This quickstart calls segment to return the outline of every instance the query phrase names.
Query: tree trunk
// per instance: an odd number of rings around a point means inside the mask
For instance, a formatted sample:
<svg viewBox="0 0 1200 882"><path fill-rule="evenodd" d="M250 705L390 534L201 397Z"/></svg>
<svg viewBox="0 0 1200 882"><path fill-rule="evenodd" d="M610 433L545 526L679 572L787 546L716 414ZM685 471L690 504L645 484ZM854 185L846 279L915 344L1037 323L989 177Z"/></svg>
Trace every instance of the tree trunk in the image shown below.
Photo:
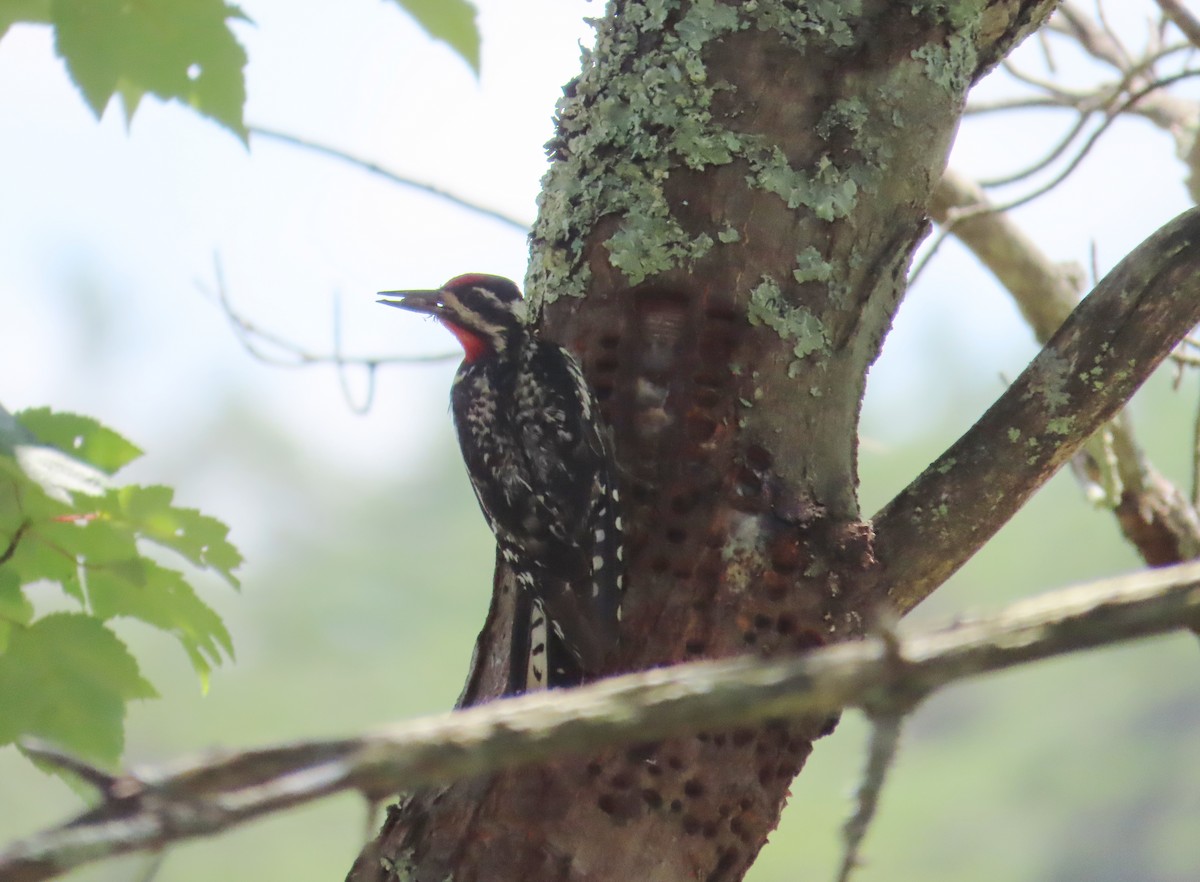
<svg viewBox="0 0 1200 882"><path fill-rule="evenodd" d="M889 592L856 497L857 422L865 379L899 304L912 251L927 229L927 202L943 168L969 86L1050 13L1051 0L945 3L632 0L617 0L598 27L598 44L560 105L553 164L545 182L527 286L544 334L576 351L613 427L628 534L628 587L618 670L634 670L704 657L791 652L858 636ZM774 828L793 779L832 720L812 719L641 745L407 795L350 873L353 880L724 880L741 878ZM502 569L464 703L488 700L502 689L513 587Z"/></svg>

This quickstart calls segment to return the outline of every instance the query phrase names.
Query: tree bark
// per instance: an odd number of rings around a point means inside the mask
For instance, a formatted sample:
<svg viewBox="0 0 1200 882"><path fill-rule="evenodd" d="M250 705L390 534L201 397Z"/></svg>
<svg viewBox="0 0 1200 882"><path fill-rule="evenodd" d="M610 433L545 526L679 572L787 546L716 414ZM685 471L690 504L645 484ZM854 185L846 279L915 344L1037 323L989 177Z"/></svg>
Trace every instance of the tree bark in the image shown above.
<svg viewBox="0 0 1200 882"><path fill-rule="evenodd" d="M893 590L892 572L918 579L925 594L949 574L916 549L893 541L881 567L871 524L863 522L857 500L857 423L865 379L901 299L912 250L927 230L927 204L944 165L969 86L1050 14L1052 0L958 3L800 3L771 0L727 5L713 0L617 0L598 26L598 43L561 103L526 285L543 333L577 352L613 430L629 539L622 651L613 672L754 652L772 656L854 638ZM408 794L350 872L352 880L740 880L776 824L791 782L832 720L818 717L650 743ZM465 701L493 698L503 675L511 585L502 570ZM1043 481L1068 447L1085 439L1085 419L1046 443L1052 455L1031 481ZM992 533L1012 512L999 507L984 521Z"/></svg>

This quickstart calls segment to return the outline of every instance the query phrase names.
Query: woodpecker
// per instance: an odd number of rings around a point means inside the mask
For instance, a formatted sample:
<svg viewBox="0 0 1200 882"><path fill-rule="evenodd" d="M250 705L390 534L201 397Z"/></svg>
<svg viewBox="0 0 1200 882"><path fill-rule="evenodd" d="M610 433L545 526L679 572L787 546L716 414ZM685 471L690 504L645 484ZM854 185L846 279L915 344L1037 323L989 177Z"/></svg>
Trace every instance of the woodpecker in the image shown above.
<svg viewBox="0 0 1200 882"><path fill-rule="evenodd" d="M455 277L437 290L381 292L380 303L434 316L459 340L465 354L452 383L451 410L467 472L483 513L519 586L509 692L575 685L600 673L616 647L623 585L622 523L608 444L594 397L575 358L563 347L536 337L525 320L523 299L513 281L492 275L470 274Z"/></svg>

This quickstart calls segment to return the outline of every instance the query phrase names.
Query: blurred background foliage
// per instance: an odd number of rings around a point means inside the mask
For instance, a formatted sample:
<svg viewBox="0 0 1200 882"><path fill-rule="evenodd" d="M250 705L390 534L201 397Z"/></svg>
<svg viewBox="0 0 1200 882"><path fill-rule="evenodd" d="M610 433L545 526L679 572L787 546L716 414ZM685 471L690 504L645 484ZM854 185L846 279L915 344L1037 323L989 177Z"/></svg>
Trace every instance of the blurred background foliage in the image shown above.
<svg viewBox="0 0 1200 882"><path fill-rule="evenodd" d="M12 408L45 404L94 414L148 451L130 478L177 487L178 499L224 519L246 558L240 595L211 578L199 586L233 633L238 662L215 671L208 696L169 636L118 624L163 699L134 704L127 723L127 761L133 766L206 750L349 732L450 706L460 689L490 588L493 547L461 469L445 403L453 362L386 369L368 414L353 416L331 369L284 372L246 356L221 313L196 287L213 288L212 252L220 252L235 305L256 322L315 348L329 345L330 293L343 292L348 354L451 350L434 328L376 311L371 295L381 288L435 283L459 271L485 269L520 277L525 245L513 232L318 159L251 139L251 149L180 110L146 102L129 131L113 112L98 126L65 80L43 38L16 28L0 44L0 81L33 84L0 95L0 173L6 198L0 214L0 399ZM1194 882L1200 872L1200 675L1194 638L1177 636L1075 657L957 686L933 698L911 718L858 879L935 882ZM585 3L534 2L524 23L502 2L481 2L482 81L414 28L376 9L302 22L282 0L244 4L256 26L238 32L249 53L247 120L314 135L530 218L556 89L575 72ZM1008 299L951 242L912 291L868 387L860 458L864 513L872 513L972 422L1035 349ZM1068 583L1138 567L1107 513L1090 509L1070 475L1058 475L985 550L911 617L912 624L983 609ZM1121 129L1071 182L1018 216L1055 257L1085 262L1094 242L1101 271L1186 204L1180 170L1152 160L1170 146L1134 124ZM170 850L155 879L342 879L368 830L365 805L349 795ZM866 739L862 719L849 714L797 779L784 821L749 877L754 882L832 878ZM1134 404L1139 433L1158 467L1184 482L1198 383L1162 372ZM78 796L7 749L0 751L0 843L57 822L81 808ZM954 161L987 167L1036 136L1040 121L1018 137L983 120L965 128ZM142 855L81 870L70 879L136 879L153 861ZM347 377L361 400L365 378Z"/></svg>

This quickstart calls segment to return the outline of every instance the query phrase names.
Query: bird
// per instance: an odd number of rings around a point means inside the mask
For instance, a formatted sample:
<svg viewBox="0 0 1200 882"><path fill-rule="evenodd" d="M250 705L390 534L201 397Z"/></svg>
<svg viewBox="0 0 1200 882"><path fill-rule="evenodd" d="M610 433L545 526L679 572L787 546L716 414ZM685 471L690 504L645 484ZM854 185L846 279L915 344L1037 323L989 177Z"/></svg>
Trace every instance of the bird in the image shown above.
<svg viewBox="0 0 1200 882"><path fill-rule="evenodd" d="M539 338L526 320L525 303L515 282L500 276L472 273L456 276L436 290L381 291L379 303L435 317L461 344L464 355L452 382L451 411L466 470L481 510L518 585L508 689L510 693L574 686L603 674L617 649L624 583L623 523L608 431L577 359L563 346Z"/></svg>

